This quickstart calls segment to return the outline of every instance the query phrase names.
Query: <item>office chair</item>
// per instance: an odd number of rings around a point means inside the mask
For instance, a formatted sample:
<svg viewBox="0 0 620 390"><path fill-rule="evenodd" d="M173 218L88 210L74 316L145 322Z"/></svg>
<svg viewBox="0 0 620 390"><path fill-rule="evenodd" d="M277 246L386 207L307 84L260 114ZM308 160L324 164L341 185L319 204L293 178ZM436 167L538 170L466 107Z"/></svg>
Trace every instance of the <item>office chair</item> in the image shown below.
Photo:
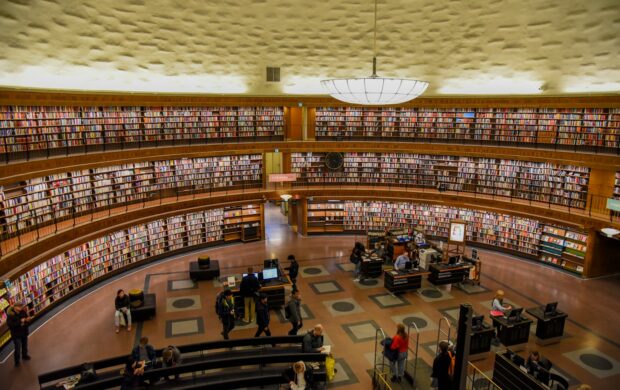
<svg viewBox="0 0 620 390"><path fill-rule="evenodd" d="M550 387L553 388L554 383L556 389L564 390L568 390L569 386L569 384L567 380L563 377L557 374L551 373L549 375L550 383Z"/></svg>

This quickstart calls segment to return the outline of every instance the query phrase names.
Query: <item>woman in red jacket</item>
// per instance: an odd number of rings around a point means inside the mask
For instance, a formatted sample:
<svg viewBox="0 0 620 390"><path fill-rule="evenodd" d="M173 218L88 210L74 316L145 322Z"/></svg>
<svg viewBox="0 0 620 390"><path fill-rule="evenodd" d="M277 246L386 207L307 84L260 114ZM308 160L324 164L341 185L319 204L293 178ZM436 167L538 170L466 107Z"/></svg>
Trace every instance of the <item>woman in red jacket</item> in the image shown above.
<svg viewBox="0 0 620 390"><path fill-rule="evenodd" d="M398 350L398 358L394 361L391 362L391 368L392 374L391 381L397 383L401 382L404 375L404 372L407 359L408 343L408 336L406 332L403 324L397 324L397 331L396 335L392 338L392 342L389 348L393 350Z"/></svg>

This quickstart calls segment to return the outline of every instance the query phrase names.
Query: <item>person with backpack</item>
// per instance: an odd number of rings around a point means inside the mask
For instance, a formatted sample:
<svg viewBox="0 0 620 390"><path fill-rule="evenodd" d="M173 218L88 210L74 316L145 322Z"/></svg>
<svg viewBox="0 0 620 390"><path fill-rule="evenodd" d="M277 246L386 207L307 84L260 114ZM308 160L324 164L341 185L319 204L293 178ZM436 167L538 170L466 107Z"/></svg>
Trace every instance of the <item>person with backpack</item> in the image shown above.
<svg viewBox="0 0 620 390"><path fill-rule="evenodd" d="M240 286L240 293L244 300L244 322L251 323L256 310L256 301L258 292L261 287L257 277L254 273L252 267L248 267L246 275L242 279Z"/></svg>
<svg viewBox="0 0 620 390"><path fill-rule="evenodd" d="M449 344L445 341L441 341L439 344L439 353L435 358L433 364L431 377L436 385L434 386L439 390L450 390L452 385L452 377L454 373L455 357L453 353L449 349Z"/></svg>
<svg viewBox="0 0 620 390"><path fill-rule="evenodd" d="M289 254L288 259L291 263L289 267L285 267L285 270L289 271L289 277L293 285L293 288L296 288L296 279L298 275L299 266L294 255L290 255Z"/></svg>
<svg viewBox="0 0 620 390"><path fill-rule="evenodd" d="M292 293L292 297L285 307L285 315L286 319L288 319L292 326L291 330L288 333L288 335L296 335L298 331L303 325L302 317L301 312L301 300L300 293L298 289L293 289Z"/></svg>
<svg viewBox="0 0 620 390"><path fill-rule="evenodd" d="M228 335L231 330L235 327L235 304L233 295L231 289L226 289L224 292L219 294L217 299L218 305L218 314L222 323L223 327L223 331L221 333L225 340L229 339Z"/></svg>
<svg viewBox="0 0 620 390"><path fill-rule="evenodd" d="M350 261L355 265L355 269L354 273L355 277L354 281L359 282L363 280L361 273L362 255L365 251L365 248L363 244L359 242L356 242L350 256Z"/></svg>
<svg viewBox="0 0 620 390"><path fill-rule="evenodd" d="M390 363L392 374L391 381L395 383L400 383L403 377L407 358L408 344L408 337L403 324L398 324L396 335L393 337L389 349L399 351L396 360L391 360Z"/></svg>
<svg viewBox="0 0 620 390"><path fill-rule="evenodd" d="M256 321L258 328L256 332L254 337L258 337L264 332L266 336L272 336L269 327L270 319L270 315L267 300L267 295L261 294L258 302L256 306Z"/></svg>

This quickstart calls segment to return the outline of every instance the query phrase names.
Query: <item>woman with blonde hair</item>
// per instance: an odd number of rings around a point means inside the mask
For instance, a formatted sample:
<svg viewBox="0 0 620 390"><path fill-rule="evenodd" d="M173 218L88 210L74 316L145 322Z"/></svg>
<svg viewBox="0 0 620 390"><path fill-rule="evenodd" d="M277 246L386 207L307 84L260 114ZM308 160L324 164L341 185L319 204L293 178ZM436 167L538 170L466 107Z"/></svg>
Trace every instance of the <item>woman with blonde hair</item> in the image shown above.
<svg viewBox="0 0 620 390"><path fill-rule="evenodd" d="M392 374L391 381L396 383L400 383L403 377L407 358L408 344L408 336L405 330L405 326L402 324L397 324L397 330L396 335L392 338L392 342L389 348L393 350L398 350L398 356L396 360L390 362Z"/></svg>
<svg viewBox="0 0 620 390"><path fill-rule="evenodd" d="M294 363L292 367L285 370L283 375L288 382L288 389L295 390L305 390L314 389L313 375L313 371L311 367L307 366L303 361L299 361Z"/></svg>

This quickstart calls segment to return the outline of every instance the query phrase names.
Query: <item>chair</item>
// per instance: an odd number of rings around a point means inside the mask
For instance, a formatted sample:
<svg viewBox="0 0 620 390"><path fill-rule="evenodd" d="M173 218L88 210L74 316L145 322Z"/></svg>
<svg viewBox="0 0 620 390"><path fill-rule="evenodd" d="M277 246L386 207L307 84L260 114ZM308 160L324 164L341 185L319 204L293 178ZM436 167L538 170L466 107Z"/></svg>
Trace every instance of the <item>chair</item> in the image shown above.
<svg viewBox="0 0 620 390"><path fill-rule="evenodd" d="M567 380L563 377L557 374L551 373L549 374L550 382L550 387L553 388L554 383L556 387L556 389L564 390L568 390L569 386L569 384Z"/></svg>

